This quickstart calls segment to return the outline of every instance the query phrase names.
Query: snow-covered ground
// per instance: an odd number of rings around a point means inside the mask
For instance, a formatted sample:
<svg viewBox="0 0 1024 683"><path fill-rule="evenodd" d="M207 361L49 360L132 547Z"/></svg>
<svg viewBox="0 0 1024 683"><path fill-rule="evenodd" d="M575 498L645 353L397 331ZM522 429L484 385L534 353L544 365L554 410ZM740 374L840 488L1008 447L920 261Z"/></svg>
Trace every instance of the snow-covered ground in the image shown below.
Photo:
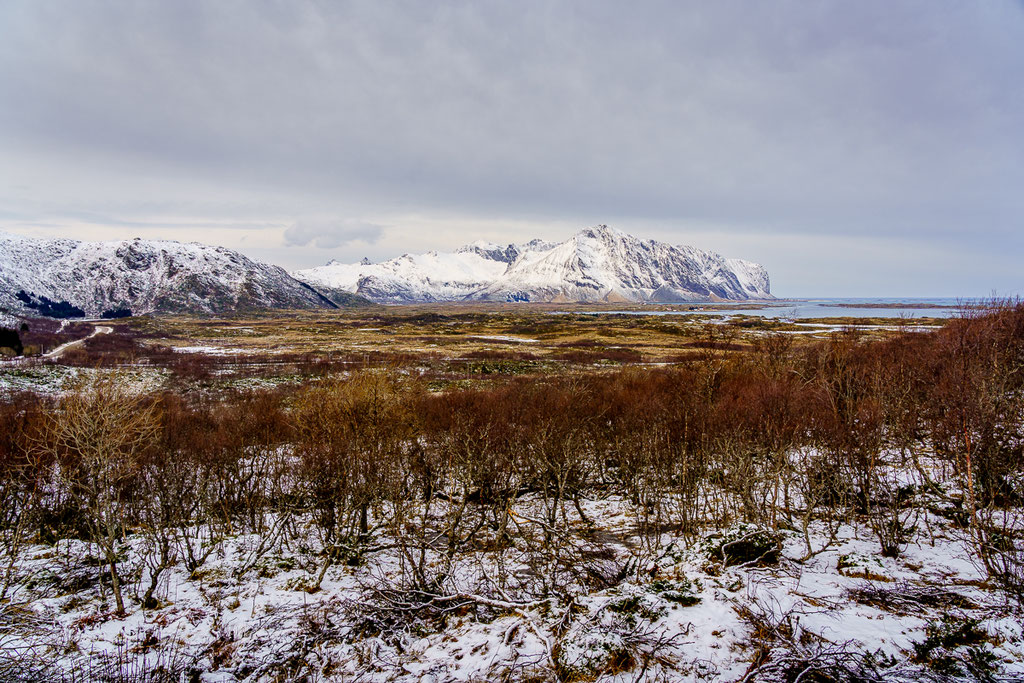
<svg viewBox="0 0 1024 683"><path fill-rule="evenodd" d="M809 558L802 534L781 532L782 553L778 563L725 566L704 536L687 541L666 532L654 545L630 533L633 516L628 502L613 498L586 502L585 510L598 526L592 535L607 565L624 568L614 585L558 595L513 599L500 588L499 571L527 585L532 567L521 548L462 555L446 585L451 600L421 613L377 612L388 589L398 589L401 561L392 537L380 532L360 565L330 567L319 590L310 590L322 559L315 543L267 543L268 534L226 535L206 562L190 574L180 563L161 575L155 608L143 609L131 598L124 618L113 614L109 590L97 584L97 563L87 544L72 539L30 548L19 558L13 592L3 608L3 649L38 670L100 672L105 667L163 667L207 681L330 680L393 681L577 680L662 681L784 680L794 680L800 666L843 667L889 680L942 679L928 660L929 645L966 624L980 636L967 645L946 645L943 652L967 681L980 674L979 661L1005 680L1024 678L1024 636L1020 622L974 564L960 534L942 517L930 515L900 559L881 557L868 529L845 524L829 546L824 527L812 525L811 542L818 552ZM140 595L150 579L145 561L153 555L145 534L135 534L124 544L121 566L129 595ZM533 503L529 499L519 506L525 519Z"/></svg>
<svg viewBox="0 0 1024 683"><path fill-rule="evenodd" d="M5 394L32 393L44 396L58 396L74 390L87 383L94 377L107 374L109 370L41 363L36 359L13 359L0 364L0 398ZM167 371L155 368L125 368L120 373L121 380L135 393L146 393L156 391L162 388L166 379Z"/></svg>
<svg viewBox="0 0 1024 683"><path fill-rule="evenodd" d="M233 348L220 346L198 345L190 345L186 346L177 346L171 347L174 352L179 353L193 353L217 356L218 355L228 355L252 353L251 349Z"/></svg>

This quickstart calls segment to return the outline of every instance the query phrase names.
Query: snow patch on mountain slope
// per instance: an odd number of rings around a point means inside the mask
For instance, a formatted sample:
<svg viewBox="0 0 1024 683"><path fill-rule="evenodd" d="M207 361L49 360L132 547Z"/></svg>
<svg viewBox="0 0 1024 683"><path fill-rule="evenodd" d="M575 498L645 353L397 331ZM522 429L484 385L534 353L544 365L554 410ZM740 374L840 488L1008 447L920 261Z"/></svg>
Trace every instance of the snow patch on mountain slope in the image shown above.
<svg viewBox="0 0 1024 683"><path fill-rule="evenodd" d="M0 311L0 328L11 329L17 330L20 327L22 320L6 312Z"/></svg>
<svg viewBox="0 0 1024 683"><path fill-rule="evenodd" d="M759 264L747 260L729 258L724 261L737 279L742 288L754 298L759 298L770 292L770 283L767 272L764 267Z"/></svg>

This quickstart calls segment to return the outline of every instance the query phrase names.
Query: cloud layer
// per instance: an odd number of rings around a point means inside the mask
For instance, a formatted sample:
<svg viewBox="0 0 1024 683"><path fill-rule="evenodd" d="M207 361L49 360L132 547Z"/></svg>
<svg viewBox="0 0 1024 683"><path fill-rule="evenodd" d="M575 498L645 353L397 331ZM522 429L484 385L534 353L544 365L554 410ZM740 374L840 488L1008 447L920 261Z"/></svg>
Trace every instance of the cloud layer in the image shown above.
<svg viewBox="0 0 1024 683"><path fill-rule="evenodd" d="M290 246L306 246L312 244L321 249L333 249L359 241L368 244L374 243L381 237L382 228L377 225L361 221L322 219L305 219L289 226L284 233L285 243Z"/></svg>
<svg viewBox="0 0 1024 683"><path fill-rule="evenodd" d="M477 238L563 237L570 228L603 221L648 237L684 242L703 235L703 246L766 262L786 294L837 293L832 284L801 275L800 264L825 262L840 282L871 267L834 246L852 239L858 259L877 255L876 285L893 293L975 294L1024 287L1006 253L1023 251L1024 93L1024 11L1021 4L910 1L748 3L482 2L38 2L13 0L0 7L0 226L25 232L52 230L110 237L142 224L245 224L262 245L260 255L288 266L311 265L331 257L388 256L420 246L444 248ZM890 263L896 245L938 258L931 269Z"/></svg>

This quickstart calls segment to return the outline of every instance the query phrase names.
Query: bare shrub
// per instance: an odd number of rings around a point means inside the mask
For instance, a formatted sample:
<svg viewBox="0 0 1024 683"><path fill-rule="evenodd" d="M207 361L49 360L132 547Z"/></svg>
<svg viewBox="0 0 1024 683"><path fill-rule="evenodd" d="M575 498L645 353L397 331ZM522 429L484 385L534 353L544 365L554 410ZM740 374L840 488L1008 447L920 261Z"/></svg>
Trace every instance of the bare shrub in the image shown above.
<svg viewBox="0 0 1024 683"><path fill-rule="evenodd" d="M737 613L751 627L751 639L756 648L753 662L742 680L770 683L796 681L833 681L837 683L881 683L885 681L920 680L920 673L908 667L901 667L892 661L878 659L870 654L859 651L852 642L835 643L800 627L800 614L794 609L784 609L775 602L749 596L746 601L733 606Z"/></svg>
<svg viewBox="0 0 1024 683"><path fill-rule="evenodd" d="M319 586L328 568L340 560L356 561L370 538L370 508L383 502L394 469L399 466L401 452L413 444L413 424L405 403L406 383L397 373L382 371L363 371L346 380L329 380L310 387L297 397L293 424L297 436L296 453L301 461L301 479L303 491L320 533L325 559L314 585Z"/></svg>
<svg viewBox="0 0 1024 683"><path fill-rule="evenodd" d="M18 560L22 549L33 540L33 516L37 514L39 503L44 494L45 478L44 464L32 448L41 419L41 407L35 399L22 397L15 402L0 403L0 545L2 566L0 580L0 604L6 599L15 579Z"/></svg>
<svg viewBox="0 0 1024 683"><path fill-rule="evenodd" d="M90 531L90 537L98 546L109 569L112 589L118 614L124 614L124 603L118 569L118 546L128 520L130 489L137 477L143 453L155 444L159 430L158 405L126 392L123 379L116 374L99 377L77 391L62 398L44 424L39 443L43 451L56 457L57 481L78 501Z"/></svg>

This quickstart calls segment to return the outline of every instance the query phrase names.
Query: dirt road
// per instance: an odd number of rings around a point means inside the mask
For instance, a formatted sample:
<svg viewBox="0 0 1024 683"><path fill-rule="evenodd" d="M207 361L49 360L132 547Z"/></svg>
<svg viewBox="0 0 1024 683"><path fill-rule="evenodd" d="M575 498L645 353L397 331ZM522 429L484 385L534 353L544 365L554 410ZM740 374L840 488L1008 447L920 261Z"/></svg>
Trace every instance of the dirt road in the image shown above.
<svg viewBox="0 0 1024 683"><path fill-rule="evenodd" d="M82 344L87 340L100 334L108 334L112 332L113 328L106 326L96 326L91 334L84 338L66 343L59 346L48 353L44 354L43 358L58 358L66 351Z"/></svg>

